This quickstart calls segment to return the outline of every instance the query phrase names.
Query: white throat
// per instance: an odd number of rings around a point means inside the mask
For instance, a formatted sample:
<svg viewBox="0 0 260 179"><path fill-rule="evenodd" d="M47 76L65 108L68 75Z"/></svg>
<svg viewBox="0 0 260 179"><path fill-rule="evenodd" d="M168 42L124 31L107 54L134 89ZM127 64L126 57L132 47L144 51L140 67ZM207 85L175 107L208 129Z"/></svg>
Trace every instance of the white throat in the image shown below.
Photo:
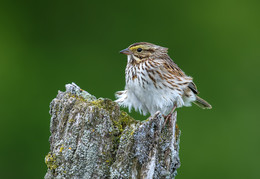
<svg viewBox="0 0 260 179"><path fill-rule="evenodd" d="M127 59L128 63L129 63L131 59L131 55L127 55Z"/></svg>

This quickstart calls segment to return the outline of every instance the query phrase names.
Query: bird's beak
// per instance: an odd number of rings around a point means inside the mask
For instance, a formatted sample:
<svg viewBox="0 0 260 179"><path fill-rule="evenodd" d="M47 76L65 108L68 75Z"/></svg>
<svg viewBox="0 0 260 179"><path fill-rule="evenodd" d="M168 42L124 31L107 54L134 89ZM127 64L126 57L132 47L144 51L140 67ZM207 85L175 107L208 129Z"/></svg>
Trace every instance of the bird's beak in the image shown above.
<svg viewBox="0 0 260 179"><path fill-rule="evenodd" d="M128 48L125 49L121 51L120 52L120 53L128 55L132 54L131 50Z"/></svg>

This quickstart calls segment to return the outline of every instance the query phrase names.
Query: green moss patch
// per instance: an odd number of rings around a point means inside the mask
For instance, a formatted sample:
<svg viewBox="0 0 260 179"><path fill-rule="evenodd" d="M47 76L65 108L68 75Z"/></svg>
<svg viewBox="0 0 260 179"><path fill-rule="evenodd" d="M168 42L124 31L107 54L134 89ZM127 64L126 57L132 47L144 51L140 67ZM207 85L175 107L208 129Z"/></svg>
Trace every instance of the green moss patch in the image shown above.
<svg viewBox="0 0 260 179"><path fill-rule="evenodd" d="M52 170L56 169L58 166L56 160L56 155L51 153L47 153L49 154L45 157L45 162L48 168Z"/></svg>

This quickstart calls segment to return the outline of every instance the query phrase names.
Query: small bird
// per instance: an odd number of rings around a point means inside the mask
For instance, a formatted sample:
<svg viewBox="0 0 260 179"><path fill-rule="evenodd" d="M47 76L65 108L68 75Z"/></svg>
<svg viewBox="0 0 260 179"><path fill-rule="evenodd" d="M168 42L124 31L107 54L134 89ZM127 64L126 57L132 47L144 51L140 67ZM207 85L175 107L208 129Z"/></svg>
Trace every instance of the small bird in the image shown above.
<svg viewBox="0 0 260 179"><path fill-rule="evenodd" d="M117 103L121 106L129 108L129 112L133 108L145 116L148 112L152 115L159 111L164 115L168 115L174 111L177 108L184 106L189 106L193 103L204 109L210 109L212 108L210 104L198 96L198 91L196 86L193 81L192 77L186 75L172 60L167 53L168 53L168 48L162 47L151 43L143 42L138 42L119 52L127 55L127 65L125 71L125 90L116 92Z"/></svg>

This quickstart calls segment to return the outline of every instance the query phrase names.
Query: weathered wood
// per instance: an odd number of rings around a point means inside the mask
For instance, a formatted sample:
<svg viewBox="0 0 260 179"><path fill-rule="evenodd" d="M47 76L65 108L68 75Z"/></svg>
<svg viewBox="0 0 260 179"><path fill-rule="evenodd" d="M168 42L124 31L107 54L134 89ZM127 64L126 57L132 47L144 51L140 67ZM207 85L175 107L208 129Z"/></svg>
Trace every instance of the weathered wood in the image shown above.
<svg viewBox="0 0 260 179"><path fill-rule="evenodd" d="M75 83L66 85L66 92L59 91L57 97L51 102L50 107L51 120L50 125L51 136L50 137L50 152L45 158L45 162L48 168L45 179L54 178L113 178L145 178L149 179L154 178L174 178L177 173L176 169L180 167L179 154L179 142L180 132L176 126L177 112L174 113L164 127L164 118L159 111L153 116L143 122L137 121L132 118L125 112L121 111L118 105L109 99L97 99L85 91L80 89Z"/></svg>

